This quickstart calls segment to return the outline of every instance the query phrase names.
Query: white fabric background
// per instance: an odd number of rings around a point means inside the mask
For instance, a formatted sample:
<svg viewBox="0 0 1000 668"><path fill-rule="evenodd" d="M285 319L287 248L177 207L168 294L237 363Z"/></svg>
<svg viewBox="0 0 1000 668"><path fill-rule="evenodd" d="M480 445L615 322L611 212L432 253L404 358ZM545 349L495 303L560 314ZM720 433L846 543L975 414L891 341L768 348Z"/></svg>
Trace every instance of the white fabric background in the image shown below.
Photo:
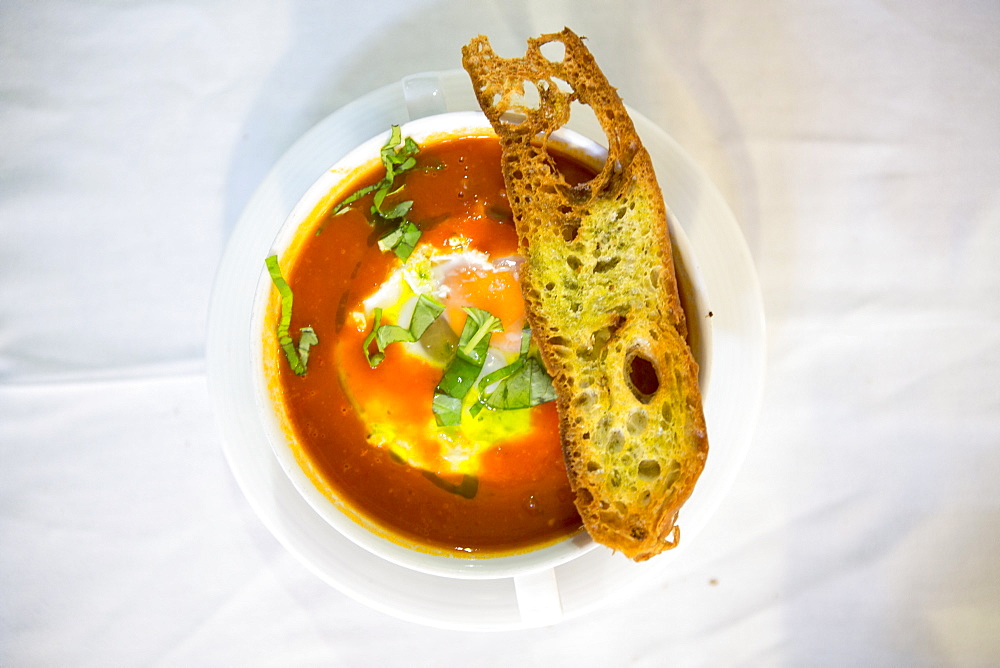
<svg viewBox="0 0 1000 668"><path fill-rule="evenodd" d="M734 2L463 1L25 2L0 3L0 665L427 665L445 662L523 665L917 664L994 665L1000 661L1000 86L1000 6L993 0ZM713 178L739 219L759 271L768 318L768 377L760 423L745 468L711 524L678 558L676 572L643 596L552 628L494 634L446 632L406 623L368 609L318 581L280 546L254 516L224 462L203 376L205 321L214 270L240 210L271 165L310 126L348 101L412 72L459 67L459 48L473 35L486 32L502 54L521 54L525 38L567 25L583 35L626 101L673 135Z"/></svg>

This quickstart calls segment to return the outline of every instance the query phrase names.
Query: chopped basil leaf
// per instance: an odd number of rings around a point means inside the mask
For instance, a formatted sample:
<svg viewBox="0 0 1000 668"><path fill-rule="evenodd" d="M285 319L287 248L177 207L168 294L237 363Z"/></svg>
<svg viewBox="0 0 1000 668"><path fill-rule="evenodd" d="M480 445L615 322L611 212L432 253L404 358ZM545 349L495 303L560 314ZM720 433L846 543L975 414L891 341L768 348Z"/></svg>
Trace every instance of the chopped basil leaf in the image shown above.
<svg viewBox="0 0 1000 668"><path fill-rule="evenodd" d="M488 312L480 309L468 307L464 309L468 316L458 343L456 354L446 369L442 378L435 390L432 407L438 426L452 426L460 424L461 418L462 401L480 374L488 352L491 333L503 331L500 320Z"/></svg>
<svg viewBox="0 0 1000 668"><path fill-rule="evenodd" d="M381 250L385 252L391 250L404 262L410 255L414 249L422 234L421 230L413 223L405 219L400 226L386 234L379 240L378 244Z"/></svg>
<svg viewBox="0 0 1000 668"><path fill-rule="evenodd" d="M363 341L363 352L371 368L377 367L383 360L385 356L381 350L375 353L370 353L370 346L376 336L381 324L382 308L374 308L374 317L372 329Z"/></svg>
<svg viewBox="0 0 1000 668"><path fill-rule="evenodd" d="M416 163L415 156L419 151L419 147L413 139L409 137L402 139L399 125L392 125L389 138L380 150L380 158L385 171L384 176L377 182L357 190L332 208L329 215L334 215L370 193L375 192L372 213L381 218L396 218L404 216L413 202L404 207L397 205L388 212L382 212L382 205L385 198L400 191L402 186L394 190L393 185L397 176L413 168Z"/></svg>
<svg viewBox="0 0 1000 668"><path fill-rule="evenodd" d="M266 258L265 263L273 283L278 291L280 298L281 312L277 332L278 343L282 349L291 368L296 375L305 375L310 347L318 343L318 338L311 327L300 328L300 340L297 347L289 333L293 301L293 294L291 288L282 276L276 254Z"/></svg>
<svg viewBox="0 0 1000 668"><path fill-rule="evenodd" d="M377 214L383 203L386 196L390 194L387 189L381 188L376 191L376 192L373 198L373 204L370 210L371 214Z"/></svg>
<svg viewBox="0 0 1000 668"><path fill-rule="evenodd" d="M488 350L489 334L504 331L500 320L488 312L477 308L468 307L462 309L469 315L458 344L460 354L466 356L470 361L482 363L485 359L486 351ZM474 329L469 328L470 320L474 325ZM486 346L481 345L485 340Z"/></svg>
<svg viewBox="0 0 1000 668"><path fill-rule="evenodd" d="M386 347L392 343L401 342L416 342L444 310L444 306L433 298L426 295L420 295L417 299L408 327L390 324L381 325L382 309L378 308L374 309L374 318L372 330L366 337L363 343L363 350L366 358L371 368L375 368L384 360ZM371 353L370 346L373 340L379 352Z"/></svg>
<svg viewBox="0 0 1000 668"><path fill-rule="evenodd" d="M501 380L485 400L485 405L493 409L506 410L527 408L554 400L556 396L552 381L538 357L531 357L523 358L524 362L517 370Z"/></svg>
<svg viewBox="0 0 1000 668"><path fill-rule="evenodd" d="M304 327L300 329L300 339L297 347L297 351L302 363L303 367L307 366L311 346L318 344L319 340L317 335L312 327Z"/></svg>
<svg viewBox="0 0 1000 668"><path fill-rule="evenodd" d="M479 401L470 408L470 415L475 416L485 407L496 410L506 410L527 408L554 400L556 396L551 379L538 357L528 355L531 333L527 323L523 329L519 357L512 363L484 377L479 383ZM496 387L490 393L485 390L495 383Z"/></svg>
<svg viewBox="0 0 1000 668"><path fill-rule="evenodd" d="M430 326L441 314L444 310L444 306L439 302L433 298L426 295L420 295L415 306L410 322L409 328L414 337L414 341L420 338Z"/></svg>
<svg viewBox="0 0 1000 668"><path fill-rule="evenodd" d="M450 493L459 495L467 499L471 499L475 497L478 491L478 478L474 475L468 474L464 474L461 482L457 484L449 482L438 475L432 472L424 470L423 475L430 480L433 484Z"/></svg>
<svg viewBox="0 0 1000 668"><path fill-rule="evenodd" d="M332 208L330 214L334 215L370 193L374 193L369 219L370 224L388 223L392 229L379 240L379 247L384 252L391 250L404 262L411 254L421 235L420 228L405 218L413 205L413 200L401 201L384 209L385 199L403 190L404 183L393 189L396 177L416 167L416 155L420 150L418 144L410 137L402 138L399 125L392 125L389 137L380 150L380 158L386 173L379 181L356 191ZM322 225L317 234L323 230Z"/></svg>
<svg viewBox="0 0 1000 668"><path fill-rule="evenodd" d="M373 198L373 205L371 208L371 214L374 216L380 216L386 219L399 216L393 216L386 212L382 212L382 206L386 197L396 194L403 190L404 185L402 185L390 192L388 186L377 190ZM412 201L408 203L412 206Z"/></svg>
<svg viewBox="0 0 1000 668"><path fill-rule="evenodd" d="M432 404L432 409L437 421L438 426L452 426L460 424L461 420L462 399L439 392L440 388L435 393Z"/></svg>
<svg viewBox="0 0 1000 668"><path fill-rule="evenodd" d="M386 347L392 343L401 342L411 342L415 339L409 330L397 325L388 324L386 325L381 325L376 332L375 341L379 351L384 351Z"/></svg>
<svg viewBox="0 0 1000 668"><path fill-rule="evenodd" d="M383 182L380 181L357 190L332 208L330 214L331 215L335 215L356 201L362 198L368 194L381 188Z"/></svg>
<svg viewBox="0 0 1000 668"><path fill-rule="evenodd" d="M409 211L413 204L412 199L398 204L388 211L384 211L377 206L373 205L371 214L380 216L387 220L392 220L404 217Z"/></svg>

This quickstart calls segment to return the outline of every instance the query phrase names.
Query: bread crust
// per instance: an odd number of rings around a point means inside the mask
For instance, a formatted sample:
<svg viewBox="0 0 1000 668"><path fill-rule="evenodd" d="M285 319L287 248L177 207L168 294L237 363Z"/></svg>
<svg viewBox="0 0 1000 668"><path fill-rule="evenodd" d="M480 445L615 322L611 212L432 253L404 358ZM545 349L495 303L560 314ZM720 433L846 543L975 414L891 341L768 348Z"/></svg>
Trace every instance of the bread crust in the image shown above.
<svg viewBox="0 0 1000 668"><path fill-rule="evenodd" d="M524 58L499 58L482 35L463 48L463 65L470 76L480 105L500 138L503 152L503 172L525 261L521 279L527 316L544 362L556 389L564 454L577 508L589 533L596 540L640 562L678 544L677 512L691 493L706 461L708 445L696 364L686 340L686 321L679 297L663 200L649 157L616 90L607 81L580 37L568 29L530 39ZM549 137L569 120L572 105L589 104L607 136L609 156L601 171L589 182L570 186L556 170L549 148ZM541 46L555 42L563 44L564 54L557 59L546 58Z"/></svg>

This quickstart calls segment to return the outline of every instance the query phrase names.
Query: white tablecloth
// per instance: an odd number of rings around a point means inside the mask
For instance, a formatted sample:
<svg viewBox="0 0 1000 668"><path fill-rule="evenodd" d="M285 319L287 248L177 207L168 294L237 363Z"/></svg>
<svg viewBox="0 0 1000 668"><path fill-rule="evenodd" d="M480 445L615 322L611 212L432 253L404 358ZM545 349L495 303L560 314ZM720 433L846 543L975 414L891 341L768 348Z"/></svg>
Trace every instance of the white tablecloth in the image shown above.
<svg viewBox="0 0 1000 668"><path fill-rule="evenodd" d="M0 665L422 665L456 662L480 665L980 664L1000 663L1000 95L1000 6L994 1L718 2L361 2L8 2L0 4ZM206 387L203 343L212 278L230 232L254 189L282 153L313 124L351 100L413 72L458 68L460 47L473 35L486 32L503 55L520 54L526 38L567 25L582 34L626 102L670 133L710 175L739 219L759 273L768 319L768 373L762 413L745 467L710 525L677 556L675 569L650 591L556 626L491 634L435 630L366 608L320 581L281 547L254 514L226 466Z"/></svg>

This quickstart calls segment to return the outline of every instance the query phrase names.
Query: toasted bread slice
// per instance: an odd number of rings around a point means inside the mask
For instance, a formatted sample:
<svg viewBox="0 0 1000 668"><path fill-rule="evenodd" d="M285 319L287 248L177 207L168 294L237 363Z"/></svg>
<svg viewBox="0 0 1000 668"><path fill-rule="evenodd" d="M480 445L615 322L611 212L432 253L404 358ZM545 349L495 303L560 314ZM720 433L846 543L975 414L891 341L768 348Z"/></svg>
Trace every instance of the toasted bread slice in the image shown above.
<svg viewBox="0 0 1000 668"><path fill-rule="evenodd" d="M585 527L594 539L640 562L678 544L677 515L704 467L708 446L696 365L686 339L686 323L678 293L664 203L649 158L615 89L611 87L580 38L567 29L530 40L525 58L504 59L495 54L484 36L473 39L463 50L463 64L471 78L479 103L499 136L503 152L503 171L525 261L521 279L528 317L539 349L556 388L563 444L569 477ZM549 136L566 123L574 102L590 105L608 138L609 156L601 171L591 181L572 186L558 173L549 149ZM549 42L562 42L565 54L558 60L548 60L540 48Z"/></svg>

